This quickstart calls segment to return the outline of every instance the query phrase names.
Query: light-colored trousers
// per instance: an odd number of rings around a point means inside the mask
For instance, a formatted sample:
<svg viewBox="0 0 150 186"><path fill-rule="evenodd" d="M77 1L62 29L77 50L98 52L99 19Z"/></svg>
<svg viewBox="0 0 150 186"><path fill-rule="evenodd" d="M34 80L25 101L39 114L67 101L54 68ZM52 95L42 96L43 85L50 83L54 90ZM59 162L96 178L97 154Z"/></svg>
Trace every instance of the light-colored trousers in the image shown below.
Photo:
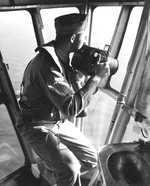
<svg viewBox="0 0 150 186"><path fill-rule="evenodd" d="M67 120L65 122L56 124L52 124L46 121L34 121L18 115L17 122L17 127L20 133L27 143L32 147L39 157L45 161L47 166L53 167L54 173L58 186L81 186L80 176L80 172L84 170L89 170L97 166L97 155L96 150L88 140L85 136L79 129L75 127L75 125Z"/></svg>

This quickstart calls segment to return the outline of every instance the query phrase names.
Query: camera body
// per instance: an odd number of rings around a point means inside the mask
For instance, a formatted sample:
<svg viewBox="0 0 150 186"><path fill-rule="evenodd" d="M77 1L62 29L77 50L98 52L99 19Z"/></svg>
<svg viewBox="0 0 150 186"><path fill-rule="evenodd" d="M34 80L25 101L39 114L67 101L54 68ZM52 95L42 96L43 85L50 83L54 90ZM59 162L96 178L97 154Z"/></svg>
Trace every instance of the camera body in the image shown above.
<svg viewBox="0 0 150 186"><path fill-rule="evenodd" d="M93 66L98 65L98 63L104 63L109 62L110 71L110 75L114 75L117 72L119 64L117 60L113 58L109 57L109 50L103 50L89 46L84 44L82 47L82 48L75 52L72 58L71 65L72 63L72 67L78 70L83 73L83 74L87 76L88 75L93 75Z"/></svg>

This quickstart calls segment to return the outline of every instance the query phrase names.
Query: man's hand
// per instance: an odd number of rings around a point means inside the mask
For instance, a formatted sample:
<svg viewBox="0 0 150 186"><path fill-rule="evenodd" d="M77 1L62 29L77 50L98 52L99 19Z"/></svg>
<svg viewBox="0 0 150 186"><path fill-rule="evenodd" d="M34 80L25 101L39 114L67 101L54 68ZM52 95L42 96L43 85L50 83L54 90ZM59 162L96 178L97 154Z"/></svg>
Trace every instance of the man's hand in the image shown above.
<svg viewBox="0 0 150 186"><path fill-rule="evenodd" d="M96 76L101 78L105 78L109 76L110 74L110 68L108 62L104 63L99 63L93 66L93 70L94 72L93 76Z"/></svg>

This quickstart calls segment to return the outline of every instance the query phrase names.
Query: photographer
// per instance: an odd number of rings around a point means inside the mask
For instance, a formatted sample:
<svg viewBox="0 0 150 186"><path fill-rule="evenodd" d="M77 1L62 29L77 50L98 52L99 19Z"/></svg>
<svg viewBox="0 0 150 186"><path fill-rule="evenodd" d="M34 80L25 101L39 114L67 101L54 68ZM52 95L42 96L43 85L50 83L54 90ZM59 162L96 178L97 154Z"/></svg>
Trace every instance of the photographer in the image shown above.
<svg viewBox="0 0 150 186"><path fill-rule="evenodd" d="M101 64L93 66L94 73L82 88L79 84L80 82L77 72L70 66L69 54L78 50L82 47L85 40L86 19L86 15L82 14L70 14L68 15L61 16L55 19L56 39L37 48L38 53L31 61L26 68L24 74L21 88L20 107L17 120L17 127L20 133L25 140L46 163L48 167L53 167L54 173L58 186L80 186L80 171L89 170L97 166L97 156L96 151L87 139L69 120L74 117L82 117L84 109L88 106L100 80L105 77L109 76L109 66L106 64Z"/></svg>

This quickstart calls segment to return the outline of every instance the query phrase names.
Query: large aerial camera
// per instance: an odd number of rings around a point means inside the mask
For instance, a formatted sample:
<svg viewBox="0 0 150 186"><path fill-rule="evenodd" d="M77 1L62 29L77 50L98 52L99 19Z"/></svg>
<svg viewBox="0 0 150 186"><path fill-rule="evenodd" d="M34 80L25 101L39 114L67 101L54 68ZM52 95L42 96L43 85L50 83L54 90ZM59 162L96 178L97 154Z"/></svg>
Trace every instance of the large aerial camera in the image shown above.
<svg viewBox="0 0 150 186"><path fill-rule="evenodd" d="M71 64L72 64L73 68L77 69L85 75L93 75L94 73L93 67L96 65L98 65L100 63L104 63L108 62L110 69L110 75L114 75L117 72L119 64L117 60L111 57L109 57L109 52L110 46L108 45L105 46L104 50L103 50L89 46L84 44L83 47L76 52L74 53Z"/></svg>

